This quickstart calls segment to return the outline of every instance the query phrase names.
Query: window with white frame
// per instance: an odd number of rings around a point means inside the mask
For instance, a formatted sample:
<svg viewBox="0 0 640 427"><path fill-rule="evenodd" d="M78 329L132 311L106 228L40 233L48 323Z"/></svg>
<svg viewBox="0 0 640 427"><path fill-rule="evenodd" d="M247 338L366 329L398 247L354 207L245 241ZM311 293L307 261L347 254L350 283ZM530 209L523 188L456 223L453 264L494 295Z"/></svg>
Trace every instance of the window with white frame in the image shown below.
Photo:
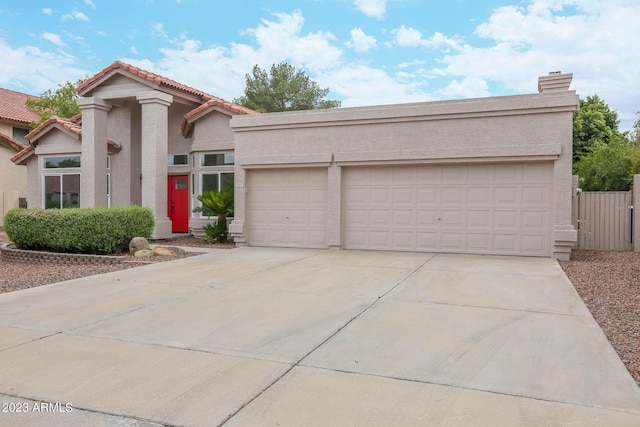
<svg viewBox="0 0 640 427"><path fill-rule="evenodd" d="M192 182L192 206L199 206L201 205L196 196L207 191L218 191L233 190L234 186L234 175L233 171L234 159L234 152L222 152L220 153L205 153L199 155L199 165L198 184L199 194L194 193L195 187ZM194 174L191 181L195 180L196 174ZM201 217L205 215L200 214Z"/></svg>
<svg viewBox="0 0 640 427"><path fill-rule="evenodd" d="M48 209L76 208L80 207L80 174L76 173L61 173L57 174L43 174L43 208Z"/></svg>
<svg viewBox="0 0 640 427"><path fill-rule="evenodd" d="M177 166L188 165L188 154L172 154L168 156L168 166Z"/></svg>
<svg viewBox="0 0 640 427"><path fill-rule="evenodd" d="M81 168L81 157L78 155L71 156L43 157L43 169L66 169Z"/></svg>

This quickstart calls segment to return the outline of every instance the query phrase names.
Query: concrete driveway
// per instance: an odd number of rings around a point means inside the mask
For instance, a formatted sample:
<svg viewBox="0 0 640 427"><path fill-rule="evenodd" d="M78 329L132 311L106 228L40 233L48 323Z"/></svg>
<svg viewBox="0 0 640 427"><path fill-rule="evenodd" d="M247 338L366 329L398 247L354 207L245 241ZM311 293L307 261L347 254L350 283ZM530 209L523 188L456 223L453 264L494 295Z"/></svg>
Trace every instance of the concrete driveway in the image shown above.
<svg viewBox="0 0 640 427"><path fill-rule="evenodd" d="M552 259L404 253L241 248L0 295L0 426L150 426L154 425L247 426L350 425L534 426L547 425L623 426L640 425L640 391L559 266Z"/></svg>

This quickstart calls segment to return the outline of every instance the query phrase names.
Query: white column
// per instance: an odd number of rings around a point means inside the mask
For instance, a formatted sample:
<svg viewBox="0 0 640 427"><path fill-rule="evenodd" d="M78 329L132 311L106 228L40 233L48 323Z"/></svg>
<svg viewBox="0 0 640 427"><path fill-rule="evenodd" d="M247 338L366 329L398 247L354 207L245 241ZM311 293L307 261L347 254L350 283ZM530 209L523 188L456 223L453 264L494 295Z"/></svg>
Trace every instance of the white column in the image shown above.
<svg viewBox="0 0 640 427"><path fill-rule="evenodd" d="M82 145L80 207L107 207L107 183L106 179L107 171L107 114L112 105L96 97L87 97L79 98L77 102L82 112Z"/></svg>
<svg viewBox="0 0 640 427"><path fill-rule="evenodd" d="M156 223L152 238L159 239L169 237L171 233L171 223L167 215L167 167L168 145L168 108L173 101L173 96L157 91L139 93L136 98L142 106L141 123L141 167L142 205L151 208L154 213Z"/></svg>

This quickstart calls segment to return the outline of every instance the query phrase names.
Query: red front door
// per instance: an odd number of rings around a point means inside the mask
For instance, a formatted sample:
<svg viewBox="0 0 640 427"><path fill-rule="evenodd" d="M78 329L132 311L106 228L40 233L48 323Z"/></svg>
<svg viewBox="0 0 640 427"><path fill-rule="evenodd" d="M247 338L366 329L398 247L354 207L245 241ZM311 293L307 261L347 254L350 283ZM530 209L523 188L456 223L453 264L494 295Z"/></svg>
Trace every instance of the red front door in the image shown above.
<svg viewBox="0 0 640 427"><path fill-rule="evenodd" d="M189 193L188 186L188 175L180 175L178 176L168 176L168 216L172 222L172 232L188 232L189 208L188 197Z"/></svg>

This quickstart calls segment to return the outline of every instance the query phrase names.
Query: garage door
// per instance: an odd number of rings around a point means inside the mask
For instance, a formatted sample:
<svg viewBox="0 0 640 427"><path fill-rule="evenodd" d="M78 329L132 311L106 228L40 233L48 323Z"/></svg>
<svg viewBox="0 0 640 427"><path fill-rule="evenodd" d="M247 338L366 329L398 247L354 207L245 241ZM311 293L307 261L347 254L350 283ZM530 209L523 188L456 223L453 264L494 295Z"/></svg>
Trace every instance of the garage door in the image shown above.
<svg viewBox="0 0 640 427"><path fill-rule="evenodd" d="M344 169L344 247L352 249L373 249L415 251L550 256L552 251L551 238L552 223L553 167L551 162L532 162L528 163L434 165L380 167L353 167Z"/></svg>
<svg viewBox="0 0 640 427"><path fill-rule="evenodd" d="M326 248L327 177L327 168L309 168L307 169L281 169L253 170L248 172L248 191L247 195L249 218L249 245L256 246L297 247L308 248Z"/></svg>

